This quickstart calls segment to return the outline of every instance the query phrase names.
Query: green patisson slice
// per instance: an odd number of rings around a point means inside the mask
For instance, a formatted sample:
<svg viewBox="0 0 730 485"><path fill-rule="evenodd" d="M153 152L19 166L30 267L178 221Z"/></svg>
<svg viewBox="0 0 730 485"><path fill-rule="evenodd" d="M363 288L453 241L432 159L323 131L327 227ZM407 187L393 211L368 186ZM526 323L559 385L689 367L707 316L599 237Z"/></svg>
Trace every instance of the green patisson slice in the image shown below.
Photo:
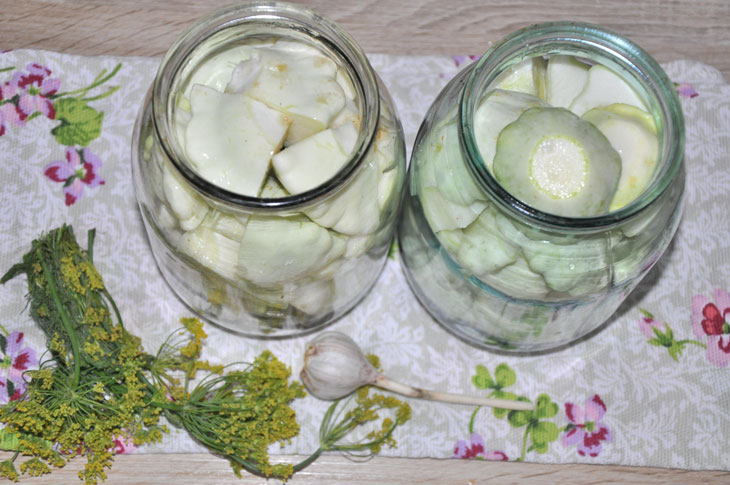
<svg viewBox="0 0 730 485"><path fill-rule="evenodd" d="M555 55L550 57L547 63L546 76L546 99L548 103L554 107L559 107L568 108L573 101L584 88L588 78L589 66L586 64L577 60L573 56L565 55Z"/></svg>
<svg viewBox="0 0 730 485"><path fill-rule="evenodd" d="M425 148L429 153L424 165L420 167L418 176L420 186L437 188L445 199L452 203L467 207L476 201L486 199L480 188L475 184L469 171L463 160L458 137L458 127L455 121L451 120L437 127L428 137L425 143Z"/></svg>
<svg viewBox="0 0 730 485"><path fill-rule="evenodd" d="M606 138L596 127L563 108L533 108L524 112L517 120L506 127L499 136L494 163L495 177L504 188L524 203L544 212L566 217L587 217L605 213L615 192L621 172L621 158Z"/></svg>
<svg viewBox="0 0 730 485"><path fill-rule="evenodd" d="M488 205L484 202L480 201L476 201L469 205L463 205L454 203L445 198L440 190L435 187L424 187L421 193L421 201L426 218L432 230L436 232L443 230L460 229L466 227L474 221L484 209Z"/></svg>
<svg viewBox="0 0 730 485"><path fill-rule="evenodd" d="M583 115L583 119L592 123L605 135L622 159L622 170L617 189L610 205L609 210L619 209L638 197L648 185L654 173L657 164L658 150L658 141L656 129L653 118L646 112L631 105L619 104L613 104L608 106L592 109Z"/></svg>
<svg viewBox="0 0 730 485"><path fill-rule="evenodd" d="M570 105L570 110L579 116L596 107L619 103L631 105L646 111L647 109L640 97L627 81L614 71L602 65L597 64L591 67L588 72L588 76L583 89Z"/></svg>
<svg viewBox="0 0 730 485"><path fill-rule="evenodd" d="M505 69L489 87L529 94L545 99L545 60L538 56L527 59Z"/></svg>
<svg viewBox="0 0 730 485"><path fill-rule="evenodd" d="M496 217L495 210L487 207L475 221L462 231L463 236L460 240L455 256L457 262L467 268L476 276L481 278L497 271L515 262L519 256L519 247L502 237L496 225Z"/></svg>
<svg viewBox="0 0 730 485"><path fill-rule="evenodd" d="M547 103L534 95L513 91L508 91L500 89L495 89L488 93L477 109L474 118L474 132L480 154L487 168L492 171L494 157L496 150L497 140L502 130L509 124L515 121L527 109L538 107L549 107ZM458 140L455 145L459 147Z"/></svg>

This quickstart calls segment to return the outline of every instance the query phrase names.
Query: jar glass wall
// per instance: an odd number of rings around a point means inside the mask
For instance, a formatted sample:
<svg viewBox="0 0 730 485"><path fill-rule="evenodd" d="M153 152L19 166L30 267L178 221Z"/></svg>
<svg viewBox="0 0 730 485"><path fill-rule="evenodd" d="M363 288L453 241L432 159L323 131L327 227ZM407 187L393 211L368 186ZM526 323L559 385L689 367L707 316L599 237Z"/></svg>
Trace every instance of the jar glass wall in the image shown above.
<svg viewBox="0 0 730 485"><path fill-rule="evenodd" d="M405 152L402 128L390 97L356 42L334 23L303 7L278 2L246 4L225 9L197 22L174 43L163 60L136 122L132 151L134 181L138 202L156 261L166 280L182 301L207 320L244 335L274 337L296 335L322 327L351 309L371 288L384 264L393 233L405 172Z"/></svg>
<svg viewBox="0 0 730 485"><path fill-rule="evenodd" d="M407 280L423 305L442 326L475 345L488 349L518 352L544 351L576 341L605 323L667 248L680 220L684 186L683 152L684 128L681 110L674 87L657 63L636 45L621 36L592 25L560 22L537 25L517 32L498 43L477 62L464 70L445 87L430 109L422 125L414 147L398 230L399 242ZM545 176L534 160L552 160L531 150L530 134L553 131L555 137L570 140L561 146L573 146L573 134L560 132L559 126L585 125L588 119L602 130L597 142L600 147L645 135L654 142L640 145L653 153L652 166L637 173L623 167L627 181L605 178L596 182L585 192L607 208L602 213L587 213L592 201L580 201L568 215L535 208L543 194L537 193L534 204L516 195L529 182L535 186ZM609 192L607 179L616 194L628 186L624 202L596 195ZM631 150L596 150L600 159L605 151L615 153L605 166L622 162L620 156ZM590 175L595 159L576 157ZM512 176L525 158L530 160L522 178ZM617 89L597 75L622 79ZM573 89L569 102L560 101L560 95ZM572 184L572 176L549 179ZM618 138L610 132L620 118ZM639 177L646 179L638 189L631 189ZM622 131L628 118L631 137Z"/></svg>

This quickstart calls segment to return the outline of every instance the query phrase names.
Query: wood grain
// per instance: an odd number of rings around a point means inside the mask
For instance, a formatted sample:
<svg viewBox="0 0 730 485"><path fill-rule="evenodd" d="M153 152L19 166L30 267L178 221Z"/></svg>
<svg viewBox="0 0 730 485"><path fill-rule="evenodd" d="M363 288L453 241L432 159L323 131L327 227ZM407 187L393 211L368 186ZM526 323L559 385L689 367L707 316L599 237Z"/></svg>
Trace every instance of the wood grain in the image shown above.
<svg viewBox="0 0 730 485"><path fill-rule="evenodd" d="M343 457L326 455L285 483L293 485L340 485L344 483L360 485L406 484L471 485L515 484L546 485L560 484L645 485L702 484L717 485L730 483L730 472L718 471L694 471L637 467L582 465L560 465L454 460L432 460L397 458L375 458L367 462L354 462ZM273 485L281 482L248 475L236 478L225 461L210 454L118 455L106 481L106 485L169 484L223 485L227 484L252 485ZM40 479L24 479L26 483L51 484L78 484L77 472L83 468L83 460L75 460L64 468ZM279 457L278 462L296 462L304 457ZM0 452L0 459L8 455Z"/></svg>
<svg viewBox="0 0 730 485"><path fill-rule="evenodd" d="M463 0L415 0L401 2L392 0L339 1L334 0L299 1L332 18L353 35L367 52L399 54L481 54L495 41L518 28L542 21L570 19L598 23L633 39L661 62L679 59L694 59L713 65L730 78L730 4L727 0L630 0L611 1L589 0ZM154 56L162 55L180 32L195 20L231 2L224 0L195 1L191 0L56 1L46 0L0 0L0 49L33 48L92 55L100 54Z"/></svg>
<svg viewBox="0 0 730 485"><path fill-rule="evenodd" d="M636 41L661 62L679 59L693 59L715 66L730 80L730 1L726 0L428 0L365 0L361 1L313 0L302 2L332 18L353 35L368 53L413 54L480 54L494 42L518 28L541 21L570 19L598 23ZM83 0L0 0L0 49L32 48L87 55L161 56L179 33L195 20L230 2L225 0ZM578 465L551 465L451 460L378 458L359 464L338 456L324 456L287 483L328 485L345 483L362 484L553 484L557 483L584 484L730 484L729 471L695 471L616 466ZM118 455L107 484L256 484L273 483L248 475L236 480L225 461L210 454ZM49 477L24 482L44 484L77 484L83 461L78 460ZM294 457L278 457L282 460L299 461ZM9 455L0 453L0 460Z"/></svg>

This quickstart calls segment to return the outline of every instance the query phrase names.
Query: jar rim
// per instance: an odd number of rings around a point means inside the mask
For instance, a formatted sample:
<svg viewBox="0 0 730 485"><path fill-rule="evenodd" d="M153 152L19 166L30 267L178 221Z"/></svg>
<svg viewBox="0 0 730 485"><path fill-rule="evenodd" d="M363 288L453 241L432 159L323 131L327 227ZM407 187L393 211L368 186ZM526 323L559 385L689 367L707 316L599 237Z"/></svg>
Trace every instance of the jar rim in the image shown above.
<svg viewBox="0 0 730 485"><path fill-rule="evenodd" d="M304 6L278 1L256 1L244 4L235 5L216 11L194 23L175 40L163 58L153 84L151 100L155 135L159 138L160 146L175 169L194 189L215 202L241 209L267 211L276 211L301 208L339 191L352 177L362 163L376 135L380 109L380 98L376 75L363 50L351 36L330 19ZM326 47L330 54L334 54L346 69L361 100L361 125L357 141L347 161L339 171L323 184L301 193L278 198L264 198L244 195L227 190L203 178L184 162L186 155L176 148L172 142L175 137L172 127L172 106L174 94L171 90L179 73L202 42L224 31L242 26L253 26L257 24L264 24L272 29L279 28L279 33L290 30L300 36ZM244 33L232 40L239 42L248 36Z"/></svg>
<svg viewBox="0 0 730 485"><path fill-rule="evenodd" d="M487 51L475 65L467 77L459 102L459 141L470 171L477 182L501 207L536 224L553 228L591 231L616 225L631 218L649 206L666 191L679 172L683 161L685 136L683 115L678 96L673 84L658 63L638 45L617 33L589 23L560 21L536 24L517 31L503 39ZM520 201L503 188L487 168L478 147L474 130L474 116L477 105L491 83L504 68L528 57L566 52L567 48L576 53L597 54L601 61L626 72L642 85L658 110L662 136L660 140L658 172L641 195L622 208L597 216L577 218L556 215L538 210Z"/></svg>

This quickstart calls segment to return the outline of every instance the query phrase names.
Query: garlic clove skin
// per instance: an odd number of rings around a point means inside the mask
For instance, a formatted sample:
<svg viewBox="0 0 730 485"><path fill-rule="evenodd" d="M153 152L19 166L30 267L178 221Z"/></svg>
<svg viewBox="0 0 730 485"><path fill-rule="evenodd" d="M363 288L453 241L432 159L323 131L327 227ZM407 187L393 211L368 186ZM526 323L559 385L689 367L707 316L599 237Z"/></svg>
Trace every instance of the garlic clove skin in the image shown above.
<svg viewBox="0 0 730 485"><path fill-rule="evenodd" d="M300 374L300 378L312 395L322 400L335 400L348 395L363 385L373 384L379 375L377 371L367 359L355 342L347 336L339 332L328 331L321 334L308 343L305 351L303 368Z"/></svg>

